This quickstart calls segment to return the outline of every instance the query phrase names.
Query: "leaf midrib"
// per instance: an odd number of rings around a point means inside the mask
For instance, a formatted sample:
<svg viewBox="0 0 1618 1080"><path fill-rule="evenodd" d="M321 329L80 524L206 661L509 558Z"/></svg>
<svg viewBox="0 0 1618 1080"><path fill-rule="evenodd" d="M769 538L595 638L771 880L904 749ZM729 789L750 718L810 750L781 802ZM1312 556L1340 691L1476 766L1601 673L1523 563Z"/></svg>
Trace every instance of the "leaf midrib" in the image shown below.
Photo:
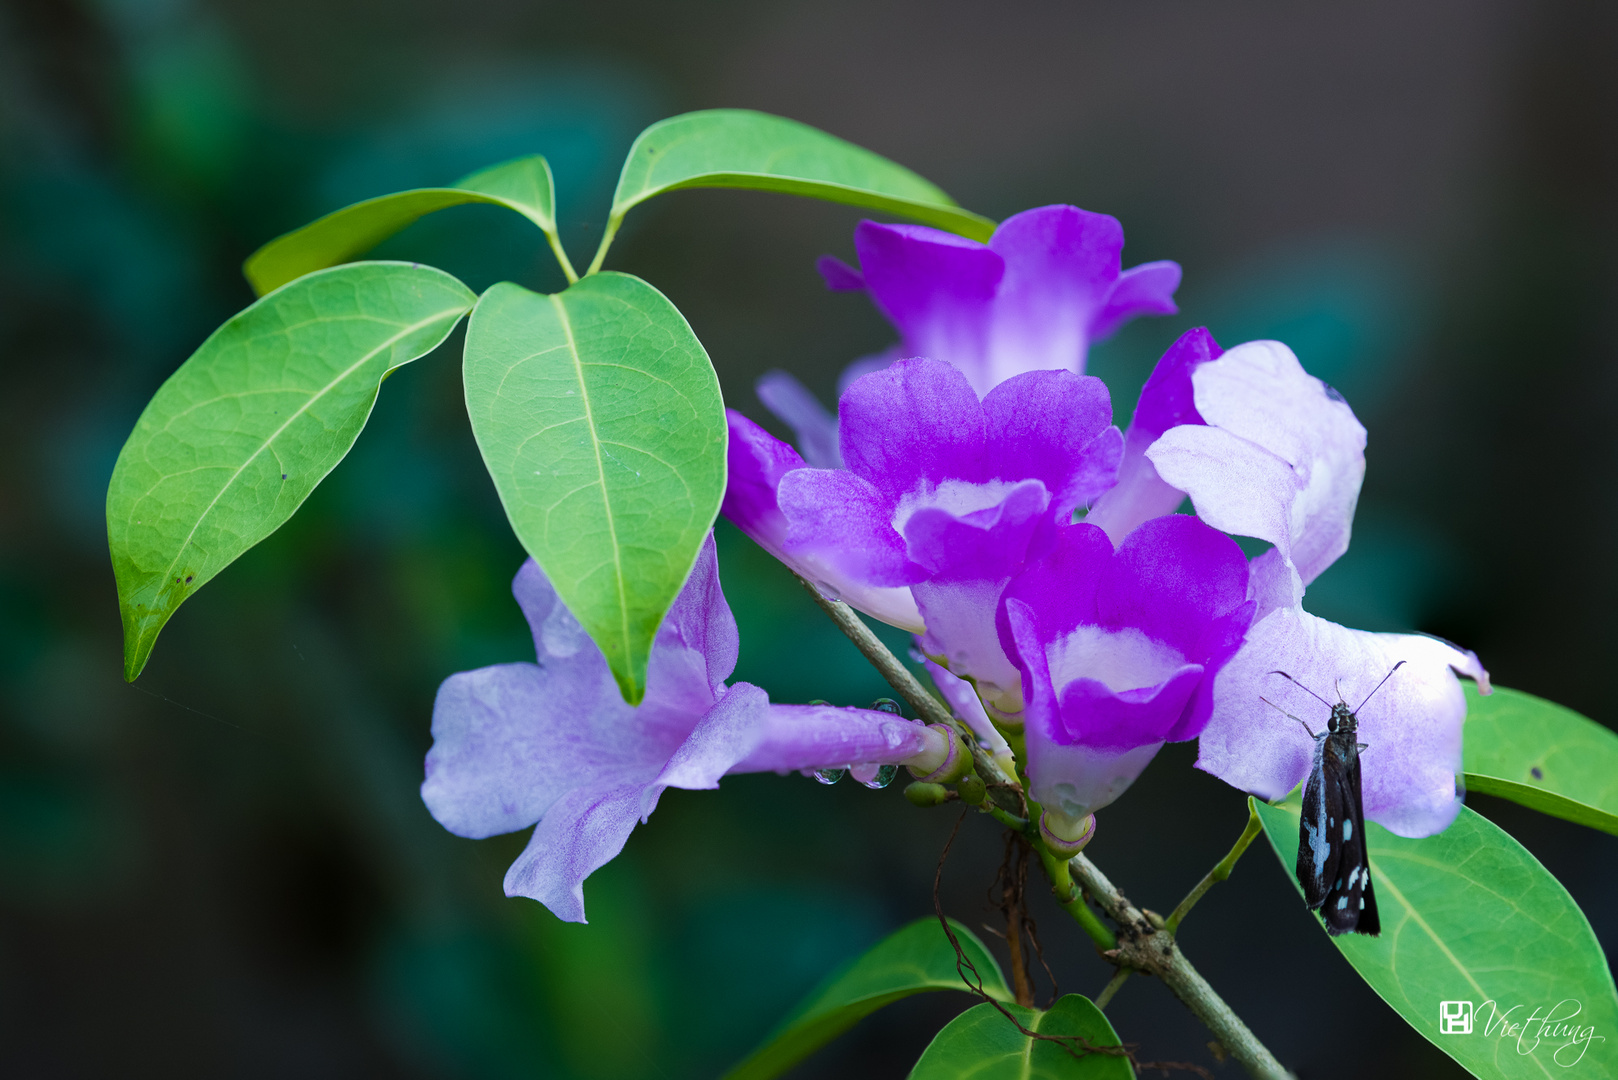
<svg viewBox="0 0 1618 1080"><path fill-rule="evenodd" d="M1460 961L1420 914L1387 873L1385 867L1376 870L1379 881L1384 887L1404 909L1408 920L1413 921L1440 950L1479 996L1480 1000L1487 1000L1491 997L1474 978L1471 971ZM1552 1075L1546 1066L1534 1054L1525 1055L1548 1077ZM1404 993L1404 981L1398 974L1397 961L1394 965L1395 976L1399 979L1401 993ZM1395 936L1390 953L1397 953L1397 936Z"/></svg>
<svg viewBox="0 0 1618 1080"><path fill-rule="evenodd" d="M626 658L629 659L630 643L626 598L624 594L624 574L613 508L606 480L600 439L595 426L589 389L584 376L583 362L578 349L570 316L560 294L551 294L548 298L556 312L566 337L568 351L573 362L587 429L590 435L609 535L614 571L614 586L617 594L620 617L620 633Z"/></svg>
<svg viewBox="0 0 1618 1080"><path fill-rule="evenodd" d="M166 581L180 563L188 547L202 523L206 520L225 493L239 478L248 466L273 445L292 423L307 412L315 402L323 397L384 350L391 347L407 336L454 313L458 309L450 308L436 313L415 323L402 327L397 333L380 343L314 393L273 432L265 438L260 447L244 460L223 484L200 514L185 538L177 548L175 556L159 580ZM133 501L130 513L125 520L126 535L136 506L155 491L158 485L168 478L169 474L162 474L156 482Z"/></svg>

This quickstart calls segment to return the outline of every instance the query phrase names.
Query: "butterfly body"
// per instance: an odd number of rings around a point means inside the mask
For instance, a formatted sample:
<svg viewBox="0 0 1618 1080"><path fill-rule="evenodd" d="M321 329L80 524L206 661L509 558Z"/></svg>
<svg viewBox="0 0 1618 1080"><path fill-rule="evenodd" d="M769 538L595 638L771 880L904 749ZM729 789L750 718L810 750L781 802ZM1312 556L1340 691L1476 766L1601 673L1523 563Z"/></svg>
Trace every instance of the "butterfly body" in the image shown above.
<svg viewBox="0 0 1618 1080"><path fill-rule="evenodd" d="M1330 935L1354 932L1377 936L1380 924L1370 873L1362 804L1359 754L1366 747L1357 741L1357 717L1345 703L1334 705L1327 730L1314 735L1315 745L1311 770L1305 784L1296 875L1309 907L1319 911Z"/></svg>
<svg viewBox="0 0 1618 1080"><path fill-rule="evenodd" d="M1265 699L1261 699L1304 727L1315 743L1310 770L1304 787L1298 858L1294 872L1310 909L1317 910L1332 936L1353 932L1374 936L1380 933L1380 921L1372 884L1362 802L1360 755L1369 747L1358 741L1358 713L1405 662L1400 660L1354 710L1341 698L1333 705L1284 671L1274 671L1331 709L1326 731L1315 733L1306 722Z"/></svg>

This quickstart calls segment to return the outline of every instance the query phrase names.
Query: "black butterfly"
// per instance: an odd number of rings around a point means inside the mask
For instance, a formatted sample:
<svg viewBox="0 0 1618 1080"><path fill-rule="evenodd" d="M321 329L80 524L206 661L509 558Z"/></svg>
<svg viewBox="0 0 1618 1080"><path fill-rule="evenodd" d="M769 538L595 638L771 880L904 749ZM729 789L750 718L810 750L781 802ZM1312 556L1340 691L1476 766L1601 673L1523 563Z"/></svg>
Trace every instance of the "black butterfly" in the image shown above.
<svg viewBox="0 0 1618 1080"><path fill-rule="evenodd" d="M1319 910L1330 935L1352 932L1376 936L1381 930L1371 879L1362 806L1360 754L1369 747L1357 741L1357 714L1405 661L1399 661L1356 709L1351 710L1343 699L1333 706L1284 671L1269 672L1287 678L1331 709L1327 730L1316 734L1304 720L1279 710L1302 725L1315 741L1312 767L1304 788L1299 851L1295 872L1309 908Z"/></svg>

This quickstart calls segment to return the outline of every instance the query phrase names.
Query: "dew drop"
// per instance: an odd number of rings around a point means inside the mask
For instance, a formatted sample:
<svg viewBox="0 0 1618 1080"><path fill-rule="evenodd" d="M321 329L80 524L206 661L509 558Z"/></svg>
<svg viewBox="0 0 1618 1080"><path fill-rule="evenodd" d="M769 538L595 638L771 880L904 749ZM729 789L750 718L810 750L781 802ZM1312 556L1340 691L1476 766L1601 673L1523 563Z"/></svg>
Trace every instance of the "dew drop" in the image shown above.
<svg viewBox="0 0 1618 1080"><path fill-rule="evenodd" d="M887 713L898 716L904 716L902 705L896 700L891 698L880 698L872 703L871 710Z"/></svg>
<svg viewBox="0 0 1618 1080"><path fill-rule="evenodd" d="M825 768L816 770L814 774L815 779L822 784L829 785L837 783L848 770L844 768Z"/></svg>
<svg viewBox="0 0 1618 1080"><path fill-rule="evenodd" d="M861 781L865 787L875 790L880 790L891 784L897 774L898 764L882 764L871 779Z"/></svg>

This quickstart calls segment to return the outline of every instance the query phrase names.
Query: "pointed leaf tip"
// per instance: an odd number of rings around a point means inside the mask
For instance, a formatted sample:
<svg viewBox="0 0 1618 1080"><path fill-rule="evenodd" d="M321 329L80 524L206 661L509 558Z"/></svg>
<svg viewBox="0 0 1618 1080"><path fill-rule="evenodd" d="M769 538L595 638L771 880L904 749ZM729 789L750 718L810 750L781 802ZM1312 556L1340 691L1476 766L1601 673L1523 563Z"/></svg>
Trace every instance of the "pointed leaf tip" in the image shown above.
<svg viewBox="0 0 1618 1080"><path fill-rule="evenodd" d="M346 454L362 430L386 373L437 348L475 299L460 281L436 269L399 263L359 263L311 274L263 298L225 323L164 383L143 412L117 460L107 495L108 536L124 630L125 680L140 676L162 627L182 603L240 555L279 528Z"/></svg>
<svg viewBox="0 0 1618 1080"><path fill-rule="evenodd" d="M683 114L655 123L638 136L626 159L614 197L612 215L616 220L637 204L665 191L697 187L742 188L800 195L893 213L971 238L987 241L996 223L958 206L943 190L912 171L866 149L800 122L748 109L714 109Z"/></svg>

